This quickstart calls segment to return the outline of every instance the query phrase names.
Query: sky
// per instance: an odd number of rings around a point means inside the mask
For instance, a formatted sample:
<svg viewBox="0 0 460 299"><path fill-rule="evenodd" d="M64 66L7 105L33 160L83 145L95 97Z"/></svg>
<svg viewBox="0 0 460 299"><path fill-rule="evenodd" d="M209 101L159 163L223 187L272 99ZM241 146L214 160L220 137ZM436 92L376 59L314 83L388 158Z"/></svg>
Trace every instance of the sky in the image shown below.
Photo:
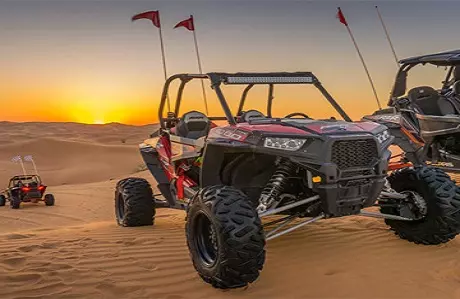
<svg viewBox="0 0 460 299"><path fill-rule="evenodd" d="M157 112L164 79L161 61L158 29L147 20L131 21L132 15L149 10L160 10L168 74L198 72L192 33L183 28L173 29L175 24L193 14L204 72L312 71L354 120L377 109L377 105L365 73L345 27L336 18L337 6L341 7L369 68L381 102L385 107L397 67L375 10L375 5L379 6L399 58L459 48L460 1L282 1L246 0L157 1L65 0L58 1L24 0L0 0L0 121L70 121L89 123L119 122L133 124L152 123L158 121ZM303 112L313 117L327 117L336 115L313 86L282 87L275 89L274 109L279 116L293 112ZM185 90L181 113L191 109L204 110L198 81ZM413 85L439 84L443 70L432 67L414 74ZM265 108L266 88L258 87L248 98L248 108ZM236 110L240 87L225 87L224 91L232 109ZM211 89L207 87L211 115L224 115Z"/></svg>

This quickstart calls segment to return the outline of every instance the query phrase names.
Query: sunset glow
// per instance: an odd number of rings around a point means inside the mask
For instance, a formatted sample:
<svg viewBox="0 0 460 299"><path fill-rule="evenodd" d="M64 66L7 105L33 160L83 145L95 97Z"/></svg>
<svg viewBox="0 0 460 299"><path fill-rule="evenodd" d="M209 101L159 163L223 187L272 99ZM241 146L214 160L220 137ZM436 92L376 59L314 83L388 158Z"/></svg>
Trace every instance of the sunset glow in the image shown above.
<svg viewBox="0 0 460 299"><path fill-rule="evenodd" d="M131 23L131 16L147 9L158 9L162 11L162 25L165 42L168 74L198 72L191 31L175 30L171 28L190 13L194 13L204 71L248 72L277 71L312 71L351 116L357 120L364 114L373 112L377 106L365 74L345 28L335 17L337 2L282 1L265 3L263 12L257 3L227 1L209 5L204 1L157 1L150 3L139 1L41 1L7 1L0 4L0 36L3 41L0 68L9 71L0 73L0 92L1 120L16 121L68 121L88 123L102 123L117 122L133 124L152 123L158 121L157 110L164 81L157 30L149 21L141 20ZM433 3L421 2L415 12L409 3L382 2L379 6L387 21L398 55L402 57L456 48L455 29L440 35L423 17L429 12L429 18L446 20L442 28L457 28L446 23L458 18L448 18L443 14L457 11L458 4L449 3L451 9L433 10ZM381 103L384 107L397 69L375 13L373 4L361 2L346 2L342 8L361 48L375 83ZM309 91L296 91L275 93L277 104L276 109L281 115L294 109L318 117L330 116L329 106L319 95ZM184 105L180 113L203 106L200 88L196 85L184 91ZM439 69L432 73L425 73L416 78L416 82L438 80ZM264 106L266 91L253 95L253 107ZM216 100L209 105L215 115L223 115L219 105ZM230 91L227 95L234 108L240 94ZM421 33L430 37L430 43L421 43ZM207 86L207 93L212 99L213 91ZM409 13L413 17L408 24L407 17Z"/></svg>

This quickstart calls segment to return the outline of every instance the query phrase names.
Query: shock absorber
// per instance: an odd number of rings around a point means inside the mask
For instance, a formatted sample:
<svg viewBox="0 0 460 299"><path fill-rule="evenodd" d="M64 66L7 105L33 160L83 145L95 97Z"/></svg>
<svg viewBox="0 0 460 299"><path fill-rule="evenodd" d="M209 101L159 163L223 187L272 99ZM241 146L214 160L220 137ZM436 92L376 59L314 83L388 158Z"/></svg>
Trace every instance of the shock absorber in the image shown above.
<svg viewBox="0 0 460 299"><path fill-rule="evenodd" d="M277 170L273 174L271 178L262 192L259 199L259 204L257 208L258 212L261 213L266 211L268 207L271 207L273 203L277 200L279 196L283 191L287 183L290 176L295 172L296 166L293 162L288 159L284 158L279 158L276 162L278 166Z"/></svg>

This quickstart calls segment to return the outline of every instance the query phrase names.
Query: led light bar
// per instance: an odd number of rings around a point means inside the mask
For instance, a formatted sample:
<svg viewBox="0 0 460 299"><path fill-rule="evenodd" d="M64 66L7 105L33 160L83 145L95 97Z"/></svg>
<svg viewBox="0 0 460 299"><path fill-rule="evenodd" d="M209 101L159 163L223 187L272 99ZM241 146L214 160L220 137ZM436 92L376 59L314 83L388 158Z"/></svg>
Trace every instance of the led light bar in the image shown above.
<svg viewBox="0 0 460 299"><path fill-rule="evenodd" d="M239 77L233 76L228 76L225 83L228 84L275 84L298 83L313 83L313 77L307 76L295 76L297 77L292 76L264 77L255 77L243 76Z"/></svg>

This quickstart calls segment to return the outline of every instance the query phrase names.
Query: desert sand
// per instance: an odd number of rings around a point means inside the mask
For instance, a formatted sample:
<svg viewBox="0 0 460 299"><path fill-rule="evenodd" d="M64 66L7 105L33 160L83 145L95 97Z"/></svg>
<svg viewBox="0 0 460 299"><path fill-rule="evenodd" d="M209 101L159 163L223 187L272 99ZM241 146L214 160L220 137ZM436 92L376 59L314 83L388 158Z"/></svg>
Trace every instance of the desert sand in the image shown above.
<svg viewBox="0 0 460 299"><path fill-rule="evenodd" d="M164 209L157 211L155 227L122 228L115 225L113 193L116 181L127 176L145 177L155 184L149 173L141 170L141 160L135 145L155 130L155 126L135 127L113 124L100 126L72 124L24 124L0 123L0 188L4 187L8 177L16 173L20 168L8 160L15 155L33 154L50 192L56 195L56 206L46 207L42 204L24 204L20 210L12 210L7 206L0 209L0 298L166 298L170 299L191 298L460 298L460 238L439 246L416 245L399 239L391 233L381 220L358 217L321 221L269 242L267 246L267 260L259 280L244 289L225 291L216 290L201 281L191 265L184 237L184 212Z"/></svg>

